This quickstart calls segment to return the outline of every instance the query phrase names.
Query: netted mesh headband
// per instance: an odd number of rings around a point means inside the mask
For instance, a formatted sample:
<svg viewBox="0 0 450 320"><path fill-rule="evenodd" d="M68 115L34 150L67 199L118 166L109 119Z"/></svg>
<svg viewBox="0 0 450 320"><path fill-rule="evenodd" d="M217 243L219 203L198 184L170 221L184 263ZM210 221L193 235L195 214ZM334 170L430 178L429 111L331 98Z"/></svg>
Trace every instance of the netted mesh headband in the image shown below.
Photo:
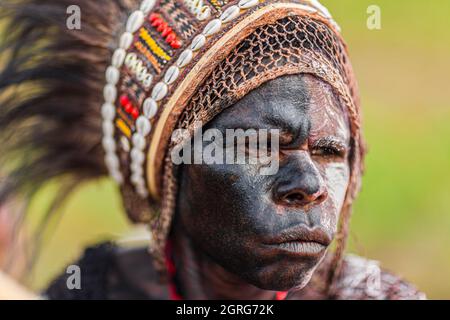
<svg viewBox="0 0 450 320"><path fill-rule="evenodd" d="M351 176L344 207L341 217L338 248L331 270L336 270L342 255L345 244L351 205L359 187L362 164L363 146L359 129L359 104L358 91L344 43L324 22L318 21L308 16L289 16L267 25L261 26L245 39L220 63L200 86L182 112L176 125L177 129L188 129L192 134L196 120L205 124L226 108L231 106L250 91L263 83L283 75L305 73L314 75L331 85L343 108L347 110L350 120L352 135L352 148L350 158ZM178 184L176 180L178 167L173 165L169 156L173 143L167 153L164 167L162 208L160 215L153 218L151 227L154 238L154 253L156 258L161 257L175 210Z"/></svg>
<svg viewBox="0 0 450 320"><path fill-rule="evenodd" d="M354 109L353 100L357 100L356 88L352 70L347 58L344 45L336 35L322 22L314 20L307 16L297 16L293 17L287 17L276 22L259 28L252 34L240 43L233 51L212 73L206 82L202 84L185 109L178 124L179 128L190 128L194 121L206 117L212 117L222 110L224 100L233 103L251 90L267 80L272 79L284 74L295 73L310 73L318 76L333 86L348 107Z"/></svg>

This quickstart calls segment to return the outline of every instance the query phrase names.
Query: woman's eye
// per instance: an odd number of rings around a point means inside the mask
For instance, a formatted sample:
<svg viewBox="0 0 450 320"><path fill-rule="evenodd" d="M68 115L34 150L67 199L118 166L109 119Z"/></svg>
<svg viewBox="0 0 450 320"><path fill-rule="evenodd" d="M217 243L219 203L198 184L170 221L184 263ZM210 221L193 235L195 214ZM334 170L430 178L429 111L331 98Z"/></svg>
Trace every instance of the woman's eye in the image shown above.
<svg viewBox="0 0 450 320"><path fill-rule="evenodd" d="M335 148L331 147L317 147L319 148L315 148L311 151L312 155L319 156L333 156L338 157L343 156L343 152Z"/></svg>
<svg viewBox="0 0 450 320"><path fill-rule="evenodd" d="M323 138L316 142L311 148L311 153L313 156L332 157L340 158L344 158L346 154L346 148L344 144L332 137L326 137L328 138Z"/></svg>

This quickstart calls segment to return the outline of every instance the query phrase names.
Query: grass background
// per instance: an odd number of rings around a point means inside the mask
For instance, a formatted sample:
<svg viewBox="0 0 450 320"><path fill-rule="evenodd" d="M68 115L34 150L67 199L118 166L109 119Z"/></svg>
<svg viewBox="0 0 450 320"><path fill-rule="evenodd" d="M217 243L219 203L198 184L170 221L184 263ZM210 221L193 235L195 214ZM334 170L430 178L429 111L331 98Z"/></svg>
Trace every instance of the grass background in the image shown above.
<svg viewBox="0 0 450 320"><path fill-rule="evenodd" d="M431 298L450 298L450 49L450 1L390 0L323 0L343 29L343 34L348 44L361 89L364 114L364 129L369 148L366 174L364 178L363 190L356 204L353 218L350 251L381 261L383 266L403 276L415 284ZM42 254L32 283L35 288L42 288L68 263L77 257L84 246L106 239L118 237L130 229L124 216L117 191L111 182L103 180L85 186L74 194L64 208L64 216ZM382 30L369 30L366 26L368 5L381 6ZM46 205L48 197L54 190L54 186L41 191L40 195L32 205L34 216Z"/></svg>

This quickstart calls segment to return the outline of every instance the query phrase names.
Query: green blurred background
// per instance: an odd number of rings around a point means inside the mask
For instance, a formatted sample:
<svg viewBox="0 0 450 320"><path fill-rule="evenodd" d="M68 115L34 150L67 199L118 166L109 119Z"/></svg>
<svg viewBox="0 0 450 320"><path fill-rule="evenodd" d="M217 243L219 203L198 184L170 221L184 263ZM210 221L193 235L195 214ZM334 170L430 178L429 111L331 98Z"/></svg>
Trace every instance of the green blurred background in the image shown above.
<svg viewBox="0 0 450 320"><path fill-rule="evenodd" d="M388 0L322 0L341 26L348 45L361 90L364 114L364 129L369 148L363 190L357 202L353 218L350 251L381 261L383 266L413 282L431 298L450 298L450 186L450 1ZM117 190L111 182L104 180L85 186L72 196L64 209L64 216L42 253L32 283L35 288L42 288L68 263L77 257L85 246L106 239L119 237L129 231L129 226L124 216ZM382 30L369 30L366 25L368 5L376 4L381 8ZM34 202L32 207L35 214L45 207L54 188L49 187Z"/></svg>

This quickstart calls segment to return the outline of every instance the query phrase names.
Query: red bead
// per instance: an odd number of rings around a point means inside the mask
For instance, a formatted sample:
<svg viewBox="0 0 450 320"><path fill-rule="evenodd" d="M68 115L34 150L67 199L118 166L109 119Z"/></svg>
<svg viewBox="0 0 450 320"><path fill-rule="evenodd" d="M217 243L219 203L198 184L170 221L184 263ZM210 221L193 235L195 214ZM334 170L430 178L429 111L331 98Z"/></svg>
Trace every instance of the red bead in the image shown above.
<svg viewBox="0 0 450 320"><path fill-rule="evenodd" d="M153 13L152 12L149 18L149 21L152 22L154 22L159 16L157 14Z"/></svg>
<svg viewBox="0 0 450 320"><path fill-rule="evenodd" d="M163 23L162 19L161 18L157 18L153 21L152 25L153 27L157 27L162 23Z"/></svg>
<svg viewBox="0 0 450 320"><path fill-rule="evenodd" d="M174 34L173 32L169 34L166 38L166 42L170 44L172 42L176 40L176 37L175 32Z"/></svg>
<svg viewBox="0 0 450 320"><path fill-rule="evenodd" d="M170 26L165 26L167 27L162 31L162 36L165 37L171 33L173 31L172 28L168 27Z"/></svg>
<svg viewBox="0 0 450 320"><path fill-rule="evenodd" d="M134 107L133 106L131 103L127 103L124 107L125 112L129 114L131 113Z"/></svg>
<svg viewBox="0 0 450 320"><path fill-rule="evenodd" d="M177 49L181 47L181 42L179 40L175 40L171 42L170 41L170 46L175 49Z"/></svg>
<svg viewBox="0 0 450 320"><path fill-rule="evenodd" d="M136 120L139 116L139 110L137 108L133 108L133 110L131 112L131 116Z"/></svg>
<svg viewBox="0 0 450 320"><path fill-rule="evenodd" d="M168 26L167 23L163 22L157 27L157 31L159 32L163 32Z"/></svg>
<svg viewBox="0 0 450 320"><path fill-rule="evenodd" d="M128 96L126 95L122 95L120 99L120 102L122 106L124 106L128 104L130 102Z"/></svg>

